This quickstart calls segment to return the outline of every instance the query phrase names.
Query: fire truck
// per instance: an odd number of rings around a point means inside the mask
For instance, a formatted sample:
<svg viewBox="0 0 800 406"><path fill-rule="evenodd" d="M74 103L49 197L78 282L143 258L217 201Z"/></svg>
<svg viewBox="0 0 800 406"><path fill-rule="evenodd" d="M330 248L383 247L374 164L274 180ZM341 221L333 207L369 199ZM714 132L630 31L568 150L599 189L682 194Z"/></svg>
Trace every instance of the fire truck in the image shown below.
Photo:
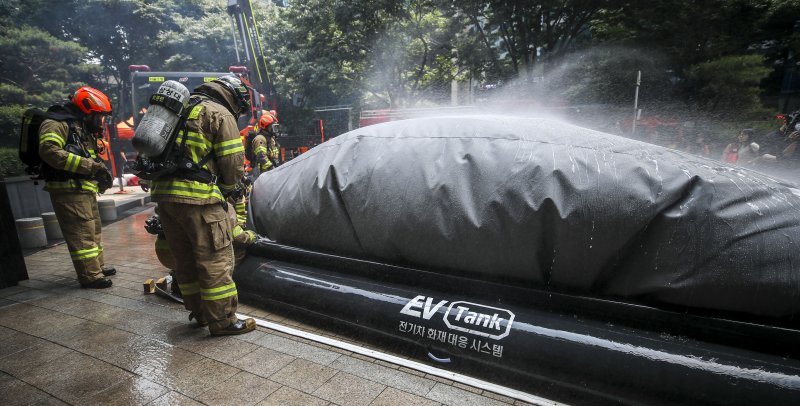
<svg viewBox="0 0 800 406"><path fill-rule="evenodd" d="M244 136L254 127L264 110L276 108L277 98L268 73L266 59L259 37L258 29L249 0L228 0L227 9L230 20L237 60L237 65L230 66L227 72L186 72L152 71L148 65L130 65L129 70L131 75L130 110L128 117L117 117L112 124L107 126L107 138L115 152L121 152L122 159L131 160L136 153L131 142L135 129L148 107L150 95L155 92L162 83L168 80L176 81L191 89L224 75L235 74L250 88L251 110L239 119L239 128ZM120 165L112 161L112 169L117 177L117 169Z"/></svg>

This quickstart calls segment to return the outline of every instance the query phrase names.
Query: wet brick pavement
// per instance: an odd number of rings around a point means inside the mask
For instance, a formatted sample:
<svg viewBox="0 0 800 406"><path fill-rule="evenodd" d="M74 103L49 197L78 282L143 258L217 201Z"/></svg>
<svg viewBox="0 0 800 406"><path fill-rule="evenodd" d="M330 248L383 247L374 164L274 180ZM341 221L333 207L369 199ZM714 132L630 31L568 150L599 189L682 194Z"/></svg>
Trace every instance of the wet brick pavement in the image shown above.
<svg viewBox="0 0 800 406"><path fill-rule="evenodd" d="M152 214L152 204L145 210L104 227L105 261L118 269L113 288L98 291L79 289L65 244L43 250L25 257L30 278L17 286L0 290L0 392L3 405L117 404L186 405L200 404L221 405L503 405L524 403L505 397L342 350L262 328L242 336L213 338L203 329L192 327L182 306L159 297L142 293L142 282L147 278L163 276L167 271L158 263L153 250L154 237L144 231L142 222ZM330 332L245 305L240 305L239 312L334 338L341 338Z"/></svg>

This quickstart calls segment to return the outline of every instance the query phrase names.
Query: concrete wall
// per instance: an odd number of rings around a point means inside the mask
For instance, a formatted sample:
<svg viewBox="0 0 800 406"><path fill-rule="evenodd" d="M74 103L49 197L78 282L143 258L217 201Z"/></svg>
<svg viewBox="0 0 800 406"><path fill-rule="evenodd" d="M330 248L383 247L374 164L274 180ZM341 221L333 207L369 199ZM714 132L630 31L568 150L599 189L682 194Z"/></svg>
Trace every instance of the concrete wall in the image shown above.
<svg viewBox="0 0 800 406"><path fill-rule="evenodd" d="M40 217L42 213L54 211L53 209L49 194L43 190L45 182L41 181L34 182L27 176L5 178L4 181L14 219L33 217Z"/></svg>
<svg viewBox="0 0 800 406"><path fill-rule="evenodd" d="M12 217L11 208L8 202L6 191L7 184L0 181L0 289L11 286L16 285L18 281L28 279L27 271L18 237L16 231L15 223Z"/></svg>

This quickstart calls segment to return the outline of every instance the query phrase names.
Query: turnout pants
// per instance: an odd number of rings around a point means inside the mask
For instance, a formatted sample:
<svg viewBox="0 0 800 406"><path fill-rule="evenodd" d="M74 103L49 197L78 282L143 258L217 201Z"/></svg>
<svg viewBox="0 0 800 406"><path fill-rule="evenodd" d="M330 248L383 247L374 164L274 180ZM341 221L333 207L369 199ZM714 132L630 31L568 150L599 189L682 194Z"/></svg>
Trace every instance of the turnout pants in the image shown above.
<svg viewBox="0 0 800 406"><path fill-rule="evenodd" d="M221 204L196 205L168 202L160 202L157 209L168 245L175 259L175 276L180 288L186 309L203 318L209 323L209 330L213 332L223 329L235 322L238 297L236 286L232 279L234 260L232 240L232 222Z"/></svg>
<svg viewBox="0 0 800 406"><path fill-rule="evenodd" d="M95 193L57 193L50 195L56 217L67 245L79 283L84 284L90 283L103 277L101 271L103 265L102 226Z"/></svg>

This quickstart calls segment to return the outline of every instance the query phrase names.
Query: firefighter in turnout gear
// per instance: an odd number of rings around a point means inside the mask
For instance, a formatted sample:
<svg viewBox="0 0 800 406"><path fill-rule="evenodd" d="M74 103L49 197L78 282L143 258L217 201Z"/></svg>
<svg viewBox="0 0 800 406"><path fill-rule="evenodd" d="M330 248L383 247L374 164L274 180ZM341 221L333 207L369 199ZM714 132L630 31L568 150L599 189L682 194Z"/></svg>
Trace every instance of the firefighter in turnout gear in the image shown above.
<svg viewBox="0 0 800 406"><path fill-rule="evenodd" d="M39 129L39 155L42 161L41 171L46 183L45 190L49 192L56 217L67 245L80 285L84 288L107 288L112 286L112 281L104 277L116 274L115 268L104 266L101 223L96 196L99 192L97 179L112 179L105 165L98 159L96 150L97 139L102 133L102 122L113 111L108 97L99 90L89 87L81 87L71 95L71 102L64 106L65 114L74 118L61 121L53 119L44 120Z"/></svg>
<svg viewBox="0 0 800 406"><path fill-rule="evenodd" d="M275 116L270 113L264 112L258 122L258 132L252 140L251 144L252 154L260 174L272 169L275 167L274 162L269 158L270 151L268 144L268 138L274 137L274 125L276 122Z"/></svg>
<svg viewBox="0 0 800 406"><path fill-rule="evenodd" d="M175 275L183 297L185 306L190 312L189 319L196 319L199 326L208 326L211 335L242 334L256 329L254 319L238 320L236 314L238 295L232 276L234 266L233 235L234 222L229 212L234 210L225 199L241 190L240 182L243 176L244 149L237 126L237 118L249 109L249 92L236 76L224 76L196 88L192 95L185 131L179 133L176 145L180 145L185 137L186 154L200 168L195 170L203 173L180 172L153 180L150 187L153 200L159 204L157 210L169 248L175 259ZM205 175L208 181L201 181Z"/></svg>

